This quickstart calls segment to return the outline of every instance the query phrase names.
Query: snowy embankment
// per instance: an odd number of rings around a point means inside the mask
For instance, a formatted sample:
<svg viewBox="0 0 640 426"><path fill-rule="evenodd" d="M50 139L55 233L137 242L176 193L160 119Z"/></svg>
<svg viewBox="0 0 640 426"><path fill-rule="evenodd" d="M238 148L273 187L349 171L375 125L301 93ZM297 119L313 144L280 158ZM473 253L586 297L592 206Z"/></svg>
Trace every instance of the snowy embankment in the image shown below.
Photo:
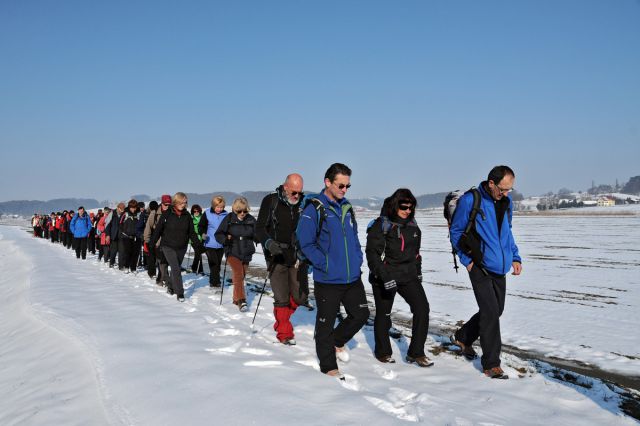
<svg viewBox="0 0 640 426"><path fill-rule="evenodd" d="M634 420L620 413L618 395L602 383L579 377L579 386L549 377L543 365L529 364L512 356L504 356L506 369L513 379L506 381L490 380L481 375L479 361L471 363L448 351L433 357L437 365L425 370L401 361L408 343L405 337L393 341L397 365L379 364L372 356L373 335L368 325L350 343L352 361L340 367L348 378L345 383L318 373L312 332L316 312L298 311L293 318L298 346L286 347L275 342L271 297L263 297L253 330L250 326L258 295L249 291L250 313L240 313L230 301L230 291L226 290L223 305L219 305L220 295L209 292L206 277L185 276L187 302L179 304L144 275L131 276L109 269L92 258L82 262L70 250L30 236L20 228L0 226L0 287L6 296L1 313L0 424L137 424L141 425L282 423L305 424L387 424L403 421L417 421L429 424L637 424ZM442 347L430 337L428 344L430 351ZM248 278L259 286L263 281Z"/></svg>

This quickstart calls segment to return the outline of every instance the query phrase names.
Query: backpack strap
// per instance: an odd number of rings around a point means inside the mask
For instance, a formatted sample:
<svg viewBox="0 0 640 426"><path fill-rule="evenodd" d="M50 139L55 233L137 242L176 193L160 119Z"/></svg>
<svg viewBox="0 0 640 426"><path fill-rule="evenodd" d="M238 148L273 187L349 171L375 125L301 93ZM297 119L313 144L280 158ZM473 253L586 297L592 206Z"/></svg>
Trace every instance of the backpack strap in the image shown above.
<svg viewBox="0 0 640 426"><path fill-rule="evenodd" d="M469 220L465 229L464 233L467 234L474 228L476 218L478 213L480 213L482 218L486 220L484 213L480 208L481 200L481 195L478 189L473 187L469 190L473 195L473 206L469 216Z"/></svg>

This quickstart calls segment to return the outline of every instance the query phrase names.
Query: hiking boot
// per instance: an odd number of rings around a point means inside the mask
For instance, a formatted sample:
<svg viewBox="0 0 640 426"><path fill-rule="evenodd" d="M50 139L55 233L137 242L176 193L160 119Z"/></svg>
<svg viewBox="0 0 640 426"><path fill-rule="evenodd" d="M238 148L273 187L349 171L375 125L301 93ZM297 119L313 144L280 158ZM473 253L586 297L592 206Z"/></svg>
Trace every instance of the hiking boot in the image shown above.
<svg viewBox="0 0 640 426"><path fill-rule="evenodd" d="M310 303L311 302L307 300L299 306L304 307L309 311L312 311L316 308Z"/></svg>
<svg viewBox="0 0 640 426"><path fill-rule="evenodd" d="M346 346L341 346L343 347L335 347L336 357L339 361L341 361L345 363L349 363L350 357L348 350Z"/></svg>
<svg viewBox="0 0 640 426"><path fill-rule="evenodd" d="M285 338L279 341L284 345L292 346L297 344L294 338Z"/></svg>
<svg viewBox="0 0 640 426"><path fill-rule="evenodd" d="M247 312L248 310L248 306L246 302L242 301L238 304L240 312Z"/></svg>
<svg viewBox="0 0 640 426"><path fill-rule="evenodd" d="M420 367L430 367L434 365L434 364L430 359L425 356L413 357L407 355L405 359L409 363L414 363L418 365Z"/></svg>
<svg viewBox="0 0 640 426"><path fill-rule="evenodd" d="M461 348L461 349L460 353L468 360L473 360L477 358L478 356L476 352L473 348L472 345L466 345L460 341L456 339L455 335L451 335L450 338L451 343Z"/></svg>
<svg viewBox="0 0 640 426"><path fill-rule="evenodd" d="M390 355L383 355L375 358L382 363L394 363L396 362L394 358Z"/></svg>
<svg viewBox="0 0 640 426"><path fill-rule="evenodd" d="M507 379L510 377L509 376L505 374L501 367L497 366L489 369L484 370L484 374L488 377L492 379Z"/></svg>
<svg viewBox="0 0 640 426"><path fill-rule="evenodd" d="M325 374L329 376L334 377L340 380L345 380L345 376L337 369L336 369L326 372Z"/></svg>
<svg viewBox="0 0 640 426"><path fill-rule="evenodd" d="M175 294L173 290L171 288L167 288L167 294L172 295L174 295Z"/></svg>
<svg viewBox="0 0 640 426"><path fill-rule="evenodd" d="M220 288L221 286L221 284L219 283L210 283L209 286L211 288Z"/></svg>
<svg viewBox="0 0 640 426"><path fill-rule="evenodd" d="M177 300L182 303L185 301L185 297L183 296L177 296Z"/></svg>

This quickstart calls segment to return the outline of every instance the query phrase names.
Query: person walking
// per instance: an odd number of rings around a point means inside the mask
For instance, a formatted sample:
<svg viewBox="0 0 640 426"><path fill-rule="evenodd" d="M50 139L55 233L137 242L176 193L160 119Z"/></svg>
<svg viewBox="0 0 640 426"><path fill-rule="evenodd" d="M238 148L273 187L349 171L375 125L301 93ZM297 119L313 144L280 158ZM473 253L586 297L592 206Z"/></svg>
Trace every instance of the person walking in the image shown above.
<svg viewBox="0 0 640 426"><path fill-rule="evenodd" d="M159 248L170 268L169 283L167 293L172 295L175 294L179 302L184 302L184 290L181 272L181 265L187 250L188 242L191 241L192 245L199 249L203 249L193 226L193 222L191 216L186 208L188 201L187 197L183 192L178 192L173 196L171 207L163 213L157 223L150 242L150 246L155 246L157 242L161 242Z"/></svg>
<svg viewBox="0 0 640 426"><path fill-rule="evenodd" d="M308 278L307 273L308 265L304 262L298 262L295 244L295 231L300 216L299 209L303 194L303 180L301 175L293 173L287 176L283 184L278 187L274 192L264 197L261 204L256 225L256 240L261 243L270 275L270 282L274 297L274 315L275 319L274 328L278 340L285 345L296 345L293 326L290 319L298 306L306 303L308 292Z"/></svg>
<svg viewBox="0 0 640 426"><path fill-rule="evenodd" d="M374 320L375 356L381 363L395 363L392 353L389 332L392 324L390 315L396 293L400 295L409 306L412 314L412 328L411 341L405 358L407 362L416 364L421 367L433 366L433 362L426 357L424 347L426 342L429 322L429 304L422 283L422 261L420 253L421 239L421 231L415 220L416 199L409 189L402 188L395 191L384 203L379 217L372 222L367 231L366 255L370 272L369 281L372 286L376 311Z"/></svg>
<svg viewBox="0 0 640 426"><path fill-rule="evenodd" d="M74 246L77 258L85 260L87 251L87 242L88 236L91 230L91 219L82 206L79 206L77 212L71 220L69 228L74 239Z"/></svg>
<svg viewBox="0 0 640 426"><path fill-rule="evenodd" d="M129 273L135 273L137 269L138 257L137 228L139 218L138 207L138 203L135 199L131 199L127 205L127 209L123 214L119 220L118 249L119 254L118 258L119 264L119 270Z"/></svg>
<svg viewBox="0 0 640 426"><path fill-rule="evenodd" d="M204 212L198 226L201 237L205 247L210 272L209 279L209 287L214 288L221 287L220 274L221 266L224 253L223 244L219 243L215 238L215 233L222 222L228 213L225 209L225 201L224 197L217 195L212 198L211 207Z"/></svg>
<svg viewBox="0 0 640 426"><path fill-rule="evenodd" d="M202 209L200 205L194 204L191 208L191 214L193 222L194 229L200 241L202 242L202 237L199 231L199 224L202 218ZM194 246L194 256L193 261L191 267L191 271L197 274L204 275L204 271L201 257L204 251L198 251Z"/></svg>
<svg viewBox="0 0 640 426"><path fill-rule="evenodd" d="M507 166L501 165L493 168L488 175L487 180L480 183L479 187L464 194L459 200L453 216L450 231L451 242L457 251L461 263L467 268L479 311L475 314L453 335L451 340L459 346L467 358L473 358L475 352L472 346L479 336L482 350L481 362L485 375L491 378L508 378L501 367L500 355L501 348L500 317L503 313L506 293L506 274L513 269L513 275L520 275L522 270L520 255L512 233L512 221L513 205L509 193L513 190L515 175L512 169ZM474 191L479 191L476 195L480 197L480 210L468 233L466 229L474 203Z"/></svg>
<svg viewBox="0 0 640 426"><path fill-rule="evenodd" d="M362 251L358 238L357 227L352 206L345 197L350 186L351 169L340 163L334 163L326 171L324 181L325 187L321 193L311 198L307 194L296 233L301 252L312 265L317 312L315 327L316 352L319 359L320 371L331 376L343 377L337 366L337 358L344 362L350 360L346 344L365 324L369 316L369 311L364 286L361 279ZM347 315L335 328L335 322L341 303L345 308Z"/></svg>
<svg viewBox="0 0 640 426"><path fill-rule="evenodd" d="M248 311L244 281L249 264L255 251L254 236L256 219L249 213L250 207L247 199L243 197L239 197L232 203L232 212L225 217L215 233L215 239L221 244L225 245L225 254L228 262L232 270L233 294L233 303L238 306L239 310L243 312Z"/></svg>
<svg viewBox="0 0 640 426"><path fill-rule="evenodd" d="M148 263L147 272L150 278L156 277L156 284L162 284L163 282L161 270L158 267L158 263L164 262L164 258L158 249L159 241L154 245L151 244L151 238L158 222L163 212L167 211L171 206L171 195L163 195L161 198L161 202L160 206L155 200L150 203L150 211L143 235L143 248L148 256ZM165 283L169 283L168 282L165 277ZM157 277L156 274L156 270L158 269Z"/></svg>

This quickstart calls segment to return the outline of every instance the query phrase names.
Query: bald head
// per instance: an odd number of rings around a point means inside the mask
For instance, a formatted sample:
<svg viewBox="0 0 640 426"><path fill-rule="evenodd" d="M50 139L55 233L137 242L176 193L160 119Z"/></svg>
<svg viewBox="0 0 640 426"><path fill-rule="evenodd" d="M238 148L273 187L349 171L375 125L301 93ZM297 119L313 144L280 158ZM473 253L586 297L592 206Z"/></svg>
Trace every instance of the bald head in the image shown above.
<svg viewBox="0 0 640 426"><path fill-rule="evenodd" d="M296 204L300 199L303 189L303 179L301 175L296 173L294 173L287 176L283 185L283 187L286 193L288 200L291 204Z"/></svg>

